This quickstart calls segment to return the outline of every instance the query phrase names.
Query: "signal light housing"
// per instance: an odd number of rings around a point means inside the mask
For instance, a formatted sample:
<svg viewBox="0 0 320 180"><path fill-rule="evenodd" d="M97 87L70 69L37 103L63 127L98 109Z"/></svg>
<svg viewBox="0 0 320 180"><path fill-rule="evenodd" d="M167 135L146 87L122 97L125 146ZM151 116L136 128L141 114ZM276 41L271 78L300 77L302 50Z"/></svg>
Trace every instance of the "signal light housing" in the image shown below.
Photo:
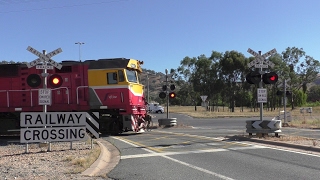
<svg viewBox="0 0 320 180"><path fill-rule="evenodd" d="M286 91L286 96L291 96L292 94L292 92L290 91Z"/></svg>
<svg viewBox="0 0 320 180"><path fill-rule="evenodd" d="M169 98L174 99L176 96L175 92L170 92L169 94Z"/></svg>
<svg viewBox="0 0 320 180"><path fill-rule="evenodd" d="M40 86L42 81L41 77L37 74L30 74L27 78L27 83L29 86L34 88Z"/></svg>
<svg viewBox="0 0 320 180"><path fill-rule="evenodd" d="M277 96L282 96L283 95L283 91L278 90L276 93Z"/></svg>
<svg viewBox="0 0 320 180"><path fill-rule="evenodd" d="M163 85L162 88L163 91L166 91L167 90L167 86L165 85Z"/></svg>
<svg viewBox="0 0 320 180"><path fill-rule="evenodd" d="M249 84L259 84L261 81L261 76L259 72L253 71L251 72L248 74L247 73L246 79Z"/></svg>
<svg viewBox="0 0 320 180"><path fill-rule="evenodd" d="M164 92L160 92L159 95L160 98L163 99L166 97L166 93Z"/></svg>
<svg viewBox="0 0 320 180"><path fill-rule="evenodd" d="M275 84L278 80L278 75L274 72L268 72L270 73L265 73L262 78L264 83L267 84Z"/></svg>
<svg viewBox="0 0 320 180"><path fill-rule="evenodd" d="M170 85L170 90L173 90L171 91L175 90L175 85L173 84Z"/></svg>
<svg viewBox="0 0 320 180"><path fill-rule="evenodd" d="M49 82L48 82L51 87L54 88L58 88L63 84L63 80L61 76L57 74L54 74L49 77Z"/></svg>

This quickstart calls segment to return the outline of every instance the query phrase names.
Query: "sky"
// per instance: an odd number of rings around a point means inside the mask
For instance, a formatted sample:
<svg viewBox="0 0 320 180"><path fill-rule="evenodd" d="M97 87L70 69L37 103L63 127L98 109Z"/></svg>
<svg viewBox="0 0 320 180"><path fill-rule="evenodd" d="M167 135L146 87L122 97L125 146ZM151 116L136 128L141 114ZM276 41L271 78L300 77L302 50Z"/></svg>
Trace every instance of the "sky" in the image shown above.
<svg viewBox="0 0 320 180"><path fill-rule="evenodd" d="M179 67L182 59L187 56L196 57L203 54L209 57L212 51L224 52L234 50L242 53L247 57L252 56L247 52L248 48L257 52L262 50L262 54L275 48L279 54L289 47L295 47L302 48L308 55L320 61L320 1L314 0L0 0L0 61L30 62L38 58L37 56L28 51L26 47L30 46L39 51L45 50L49 52L61 48L63 52L51 58L58 63L64 60L93 60L109 58L131 58L144 61L143 68L165 73L165 69L175 69ZM80 45L76 42L85 43Z"/></svg>

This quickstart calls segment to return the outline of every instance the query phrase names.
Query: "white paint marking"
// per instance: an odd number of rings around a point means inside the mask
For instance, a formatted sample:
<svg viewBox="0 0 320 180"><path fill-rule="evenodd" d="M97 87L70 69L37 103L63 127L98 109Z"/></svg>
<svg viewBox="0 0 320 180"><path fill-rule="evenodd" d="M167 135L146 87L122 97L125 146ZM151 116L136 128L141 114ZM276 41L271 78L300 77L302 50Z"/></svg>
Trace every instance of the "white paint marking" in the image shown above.
<svg viewBox="0 0 320 180"><path fill-rule="evenodd" d="M252 149L267 148L263 146L253 146L251 147L245 147L227 148L228 149L221 148L211 149L207 149L192 151L173 152L170 152L156 153L152 151L152 153L148 154L143 154L131 155L121 156L121 159L125 159L140 158L146 157L163 156L177 155L190 154L198 154L202 153L219 152L225 152L231 150L239 150ZM124 139L123 142L125 142L127 143ZM117 139L121 141L123 140L119 139ZM129 142L128 143L129 145Z"/></svg>
<svg viewBox="0 0 320 180"><path fill-rule="evenodd" d="M306 155L310 156L319 157L320 157L320 155L307 153L297 151L293 150L283 149L285 148L279 148L271 147L267 146L259 145L261 147L271 149L282 151L294 153ZM226 140L225 142L232 142L237 144L241 144L246 145L253 146L256 144L252 144L249 142L242 142L230 141ZM204 138L206 137L207 139L220 140L218 139L223 140L225 139L223 138L216 138L203 136L191 135L191 136L200 138ZM162 131L158 131L156 132L167 133L179 135L183 135L190 136L189 134L178 133Z"/></svg>
<svg viewBox="0 0 320 180"><path fill-rule="evenodd" d="M208 149L204 150L191 151L175 152L171 152L157 153L145 154L131 155L121 156L121 159L126 159L137 158L146 157L163 156L175 155L188 154L195 154L211 152L216 152L229 151L226 149Z"/></svg>
<svg viewBox="0 0 320 180"><path fill-rule="evenodd" d="M157 154L161 156L162 157L167 159L178 163L186 166L197 170L205 173L210 174L214 176L218 177L225 180L235 180L233 179L222 175L205 169L198 167L182 161L180 161L176 159L169 157L165 155L163 155L160 153L155 153L155 152L145 148L141 148L144 150L153 154ZM140 147L136 145L132 143L131 143L119 138L115 137L112 138L114 138L121 141L126 143L135 147Z"/></svg>
<svg viewBox="0 0 320 180"><path fill-rule="evenodd" d="M292 150L280 148L268 147L267 145L265 148L276 150L288 152L299 154L311 156L318 157L320 158L320 155L307 153L303 152L295 151L296 150Z"/></svg>
<svg viewBox="0 0 320 180"><path fill-rule="evenodd" d="M182 161L180 161L176 159L166 156L161 156L163 157L170 160L181 164L192 168L208 174L210 174L214 176L218 177L225 180L235 180L231 178L230 178L214 172L208 170L192 165L188 163L186 163Z"/></svg>

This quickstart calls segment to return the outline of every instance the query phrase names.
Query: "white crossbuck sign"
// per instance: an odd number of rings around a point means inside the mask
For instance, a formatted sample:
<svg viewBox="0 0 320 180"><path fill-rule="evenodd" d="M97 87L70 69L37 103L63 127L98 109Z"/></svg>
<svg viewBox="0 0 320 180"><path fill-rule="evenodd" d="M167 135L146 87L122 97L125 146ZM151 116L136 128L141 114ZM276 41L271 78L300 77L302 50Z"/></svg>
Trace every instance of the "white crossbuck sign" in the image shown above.
<svg viewBox="0 0 320 180"><path fill-rule="evenodd" d="M27 50L32 53L39 57L39 58L29 63L27 63L28 68L30 68L36 65L41 63L42 62L46 62L50 64L58 69L61 69L62 67L62 65L58 63L51 59L50 58L62 52L62 50L63 49L59 48L45 55L35 49L30 46L28 46ZM53 69L49 66L46 66L40 67L36 69Z"/></svg>
<svg viewBox="0 0 320 180"><path fill-rule="evenodd" d="M267 57L272 55L273 54L277 53L276 49L273 49L262 55L261 55L258 53L249 48L248 48L247 52L251 54L255 57L255 60L254 60L249 63L248 64L249 69L250 67L255 66L255 68L268 68L269 65L272 69L274 67L274 63L271 62L266 60Z"/></svg>

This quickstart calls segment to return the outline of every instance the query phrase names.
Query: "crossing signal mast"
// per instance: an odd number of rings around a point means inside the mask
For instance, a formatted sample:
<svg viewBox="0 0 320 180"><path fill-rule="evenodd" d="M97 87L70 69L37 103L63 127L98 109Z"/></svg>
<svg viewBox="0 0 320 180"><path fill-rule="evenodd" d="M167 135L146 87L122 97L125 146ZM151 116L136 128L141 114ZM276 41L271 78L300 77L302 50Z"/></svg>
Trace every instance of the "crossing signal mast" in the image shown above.
<svg viewBox="0 0 320 180"><path fill-rule="evenodd" d="M168 71L167 69L165 70L166 74L166 84L162 86L162 89L163 91L159 93L159 96L161 99L165 99L167 96L167 118L169 118L169 113L168 115L169 107L168 109L169 105L169 99L173 99L176 98L176 93L174 92L175 88L175 85L173 84L170 85L170 92L168 89Z"/></svg>
<svg viewBox="0 0 320 180"><path fill-rule="evenodd" d="M260 103L260 121L264 120L263 119L263 103L267 103L267 89L264 89L262 83L267 84L275 84L278 80L278 75L274 72L269 72L265 73L262 68L268 68L269 66L272 68L274 67L274 63L271 62L266 60L267 57L277 52L276 49L272 49L272 50L262 55L260 50L259 53L258 53L249 48L247 52L251 54L255 57L255 60L254 60L247 64L250 69L253 65L256 69L255 71L251 71L250 73L246 75L246 79L248 83L252 84L256 84L260 85L257 91L257 95L258 103Z"/></svg>

